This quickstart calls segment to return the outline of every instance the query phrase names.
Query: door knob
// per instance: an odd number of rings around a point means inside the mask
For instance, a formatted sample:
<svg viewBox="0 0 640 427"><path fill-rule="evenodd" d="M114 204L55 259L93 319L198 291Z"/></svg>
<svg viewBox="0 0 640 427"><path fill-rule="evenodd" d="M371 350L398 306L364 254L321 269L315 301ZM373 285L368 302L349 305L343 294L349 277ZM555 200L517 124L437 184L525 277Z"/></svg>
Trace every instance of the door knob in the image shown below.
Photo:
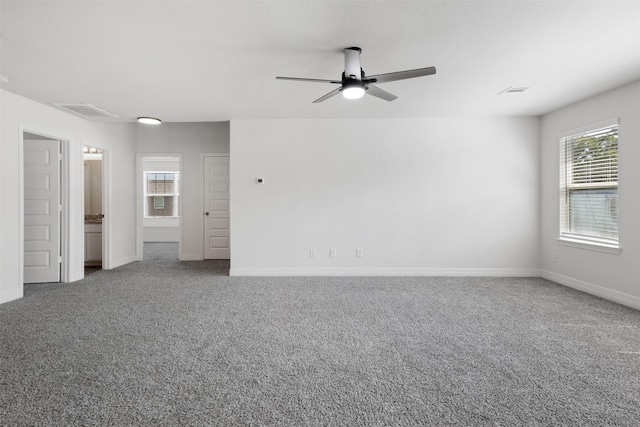
<svg viewBox="0 0 640 427"><path fill-rule="evenodd" d="M203 213L207 216L209 216L209 212L207 212Z"/></svg>

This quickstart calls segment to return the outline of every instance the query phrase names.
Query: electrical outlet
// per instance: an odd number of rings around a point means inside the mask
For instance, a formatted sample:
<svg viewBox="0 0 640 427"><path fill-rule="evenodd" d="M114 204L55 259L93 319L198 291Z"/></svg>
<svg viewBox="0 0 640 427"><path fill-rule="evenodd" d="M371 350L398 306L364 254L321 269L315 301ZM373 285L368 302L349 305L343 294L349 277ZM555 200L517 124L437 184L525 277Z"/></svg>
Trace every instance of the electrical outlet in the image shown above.
<svg viewBox="0 0 640 427"><path fill-rule="evenodd" d="M331 248L330 251L330 257L334 258L337 257L337 252L336 248Z"/></svg>
<svg viewBox="0 0 640 427"><path fill-rule="evenodd" d="M556 263L557 261L557 257L556 253L552 253L551 255L551 259L552 263Z"/></svg>
<svg viewBox="0 0 640 427"><path fill-rule="evenodd" d="M362 257L363 255L363 249L361 248L356 248L356 257Z"/></svg>
<svg viewBox="0 0 640 427"><path fill-rule="evenodd" d="M309 254L310 258L316 258L317 254L317 250L315 248L311 248L309 251Z"/></svg>

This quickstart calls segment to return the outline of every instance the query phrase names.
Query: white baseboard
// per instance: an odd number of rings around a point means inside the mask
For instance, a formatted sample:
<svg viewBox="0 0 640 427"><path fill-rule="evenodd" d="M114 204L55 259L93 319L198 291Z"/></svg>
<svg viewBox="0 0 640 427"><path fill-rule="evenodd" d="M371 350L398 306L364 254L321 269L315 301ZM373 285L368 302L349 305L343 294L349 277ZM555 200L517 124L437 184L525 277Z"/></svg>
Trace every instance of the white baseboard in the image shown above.
<svg viewBox="0 0 640 427"><path fill-rule="evenodd" d="M113 260L110 264L109 268L107 269L112 269L115 268L140 260L138 256L134 255L131 255L131 256L119 259L120 260ZM104 268L104 264L102 269L106 269L108 268Z"/></svg>
<svg viewBox="0 0 640 427"><path fill-rule="evenodd" d="M179 260L182 261L201 261L204 259L203 258L202 254L184 254L184 253L179 255Z"/></svg>
<svg viewBox="0 0 640 427"><path fill-rule="evenodd" d="M22 298L24 296L23 293L23 287L22 284L19 288L15 289L10 292L6 293L2 293L0 296L0 304L1 304Z"/></svg>
<svg viewBox="0 0 640 427"><path fill-rule="evenodd" d="M559 284L566 286L594 295L623 305L640 310L640 297L638 297L610 289L591 283L569 277L548 271L542 269L540 276L541 277Z"/></svg>
<svg viewBox="0 0 640 427"><path fill-rule="evenodd" d="M230 268L230 276L450 276L503 277L540 277L540 269L441 269L419 268L261 268Z"/></svg>

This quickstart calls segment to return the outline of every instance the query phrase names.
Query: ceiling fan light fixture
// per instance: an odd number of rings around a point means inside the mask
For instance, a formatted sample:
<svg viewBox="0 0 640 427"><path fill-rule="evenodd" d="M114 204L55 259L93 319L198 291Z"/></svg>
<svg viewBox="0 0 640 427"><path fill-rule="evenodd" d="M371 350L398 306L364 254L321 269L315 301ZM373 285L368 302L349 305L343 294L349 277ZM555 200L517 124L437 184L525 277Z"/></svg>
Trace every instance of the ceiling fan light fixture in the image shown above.
<svg viewBox="0 0 640 427"><path fill-rule="evenodd" d="M139 123L155 125L160 124L162 123L160 119L149 117L138 117L137 120Z"/></svg>
<svg viewBox="0 0 640 427"><path fill-rule="evenodd" d="M361 81L355 80L348 80L343 83L342 93L344 98L349 99L357 99L362 97L365 93L365 89L364 85Z"/></svg>
<svg viewBox="0 0 640 427"><path fill-rule="evenodd" d="M349 99L357 99L362 97L365 93L365 89L361 87L353 86L354 87L349 87L345 89L342 91L343 95L344 98Z"/></svg>

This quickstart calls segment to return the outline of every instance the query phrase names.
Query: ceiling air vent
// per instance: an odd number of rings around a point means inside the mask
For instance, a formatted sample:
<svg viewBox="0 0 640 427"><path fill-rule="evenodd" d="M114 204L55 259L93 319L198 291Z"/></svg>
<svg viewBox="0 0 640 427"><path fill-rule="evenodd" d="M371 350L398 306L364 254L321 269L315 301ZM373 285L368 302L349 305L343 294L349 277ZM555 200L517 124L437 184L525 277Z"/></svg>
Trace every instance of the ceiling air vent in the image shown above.
<svg viewBox="0 0 640 427"><path fill-rule="evenodd" d="M528 87L515 87L511 86L513 87L508 87L508 88L502 91L497 95L500 95L506 93L519 93L523 92L528 89L530 88Z"/></svg>
<svg viewBox="0 0 640 427"><path fill-rule="evenodd" d="M108 112L91 104L72 104L54 103L53 105L61 109L79 116L89 120L120 118L116 115Z"/></svg>

